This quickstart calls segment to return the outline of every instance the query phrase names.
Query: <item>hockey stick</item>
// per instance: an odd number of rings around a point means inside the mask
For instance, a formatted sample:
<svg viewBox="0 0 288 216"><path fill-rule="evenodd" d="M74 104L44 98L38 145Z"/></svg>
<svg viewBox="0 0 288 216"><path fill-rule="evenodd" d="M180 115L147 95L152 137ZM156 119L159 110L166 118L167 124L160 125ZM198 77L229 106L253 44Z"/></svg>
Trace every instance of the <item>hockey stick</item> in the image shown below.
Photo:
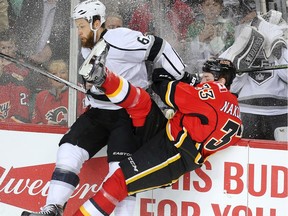
<svg viewBox="0 0 288 216"><path fill-rule="evenodd" d="M0 57L1 57L16 64L17 64L21 65L27 68L35 71L47 77L55 80L56 81L63 83L69 87L73 88L74 89L83 93L86 93L86 90L83 88L75 84L61 78L57 76L52 74L47 71L34 66L31 64L17 60L18 59L9 56L0 52Z"/></svg>
<svg viewBox="0 0 288 216"><path fill-rule="evenodd" d="M249 73L263 71L269 70L286 69L288 68L288 64L283 64L285 65L277 65L269 66L261 67L257 67L249 68L241 70L237 70L236 73Z"/></svg>

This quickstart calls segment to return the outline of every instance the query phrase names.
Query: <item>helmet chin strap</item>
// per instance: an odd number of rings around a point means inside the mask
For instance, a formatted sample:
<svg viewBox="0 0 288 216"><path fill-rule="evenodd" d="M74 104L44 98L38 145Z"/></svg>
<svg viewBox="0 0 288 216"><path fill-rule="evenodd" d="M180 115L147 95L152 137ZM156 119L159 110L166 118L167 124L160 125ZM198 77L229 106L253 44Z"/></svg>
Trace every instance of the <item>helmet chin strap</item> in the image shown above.
<svg viewBox="0 0 288 216"><path fill-rule="evenodd" d="M96 34L98 29L95 30L95 29L92 30L94 34L94 43L96 43L96 38L97 34Z"/></svg>
<svg viewBox="0 0 288 216"><path fill-rule="evenodd" d="M90 28L93 32L94 36L93 40L95 44L96 42L96 40L97 32L99 28L98 29L94 29L92 25L92 22L90 22Z"/></svg>

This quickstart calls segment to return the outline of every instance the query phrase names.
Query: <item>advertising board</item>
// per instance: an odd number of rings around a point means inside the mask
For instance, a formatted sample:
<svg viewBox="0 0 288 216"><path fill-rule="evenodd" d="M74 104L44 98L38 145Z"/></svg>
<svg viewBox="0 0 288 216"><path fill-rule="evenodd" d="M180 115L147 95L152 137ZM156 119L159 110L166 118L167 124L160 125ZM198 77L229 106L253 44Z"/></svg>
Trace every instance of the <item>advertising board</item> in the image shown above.
<svg viewBox="0 0 288 216"><path fill-rule="evenodd" d="M140 193L137 196L137 204L134 214L136 216L225 216L286 216L288 211L288 159L287 142L241 140L238 144L210 157L208 161L199 169L183 176L173 186ZM23 210L39 211L40 207L44 205L48 190L50 178L53 170L59 141L64 133L52 133L4 130L0 130L0 212L0 216L20 216ZM106 160L106 149L104 148L92 159L85 163L80 175L80 183L67 205L64 216L71 216L81 204L95 193L108 171L108 166Z"/></svg>

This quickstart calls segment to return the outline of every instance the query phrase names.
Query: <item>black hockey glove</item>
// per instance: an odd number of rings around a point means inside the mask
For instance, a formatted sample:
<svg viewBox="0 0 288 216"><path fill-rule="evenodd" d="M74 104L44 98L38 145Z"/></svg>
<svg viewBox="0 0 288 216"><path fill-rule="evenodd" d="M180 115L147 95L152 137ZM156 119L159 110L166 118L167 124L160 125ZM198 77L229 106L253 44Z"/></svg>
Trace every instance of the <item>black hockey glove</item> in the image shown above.
<svg viewBox="0 0 288 216"><path fill-rule="evenodd" d="M166 80L171 81L175 80L175 78L164 69L162 68L157 68L156 70L155 68L152 74L152 80L154 83Z"/></svg>
<svg viewBox="0 0 288 216"><path fill-rule="evenodd" d="M190 74L192 73L185 72L183 77L180 81L190 84L191 86L195 86L200 83L199 77L195 74Z"/></svg>

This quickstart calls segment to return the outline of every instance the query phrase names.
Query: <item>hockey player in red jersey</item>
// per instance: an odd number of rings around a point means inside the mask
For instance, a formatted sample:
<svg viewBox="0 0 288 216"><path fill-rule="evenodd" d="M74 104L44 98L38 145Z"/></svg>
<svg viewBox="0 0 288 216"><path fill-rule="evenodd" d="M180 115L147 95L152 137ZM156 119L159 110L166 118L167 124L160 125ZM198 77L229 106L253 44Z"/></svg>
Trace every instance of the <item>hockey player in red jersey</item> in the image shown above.
<svg viewBox="0 0 288 216"><path fill-rule="evenodd" d="M209 156L234 144L241 139L242 131L242 123L240 119L237 97L228 91L236 73L236 69L231 61L224 59L214 59L205 61L202 71L213 74L213 81L206 82L205 79L195 87L181 81L177 81L163 69L156 69L153 74L153 89L167 105L176 110L174 117L168 121L166 127L129 157L120 162L118 168L104 183L99 191L81 206L74 216L93 215L110 215L117 204L127 196L143 191L170 185L185 173L197 169L206 161ZM89 74L85 78L104 91L110 101L126 109L137 126L145 125L145 119L149 111L147 104L151 103L149 96L143 89L135 87L123 78L118 76L105 67L105 60L100 57Z"/></svg>

